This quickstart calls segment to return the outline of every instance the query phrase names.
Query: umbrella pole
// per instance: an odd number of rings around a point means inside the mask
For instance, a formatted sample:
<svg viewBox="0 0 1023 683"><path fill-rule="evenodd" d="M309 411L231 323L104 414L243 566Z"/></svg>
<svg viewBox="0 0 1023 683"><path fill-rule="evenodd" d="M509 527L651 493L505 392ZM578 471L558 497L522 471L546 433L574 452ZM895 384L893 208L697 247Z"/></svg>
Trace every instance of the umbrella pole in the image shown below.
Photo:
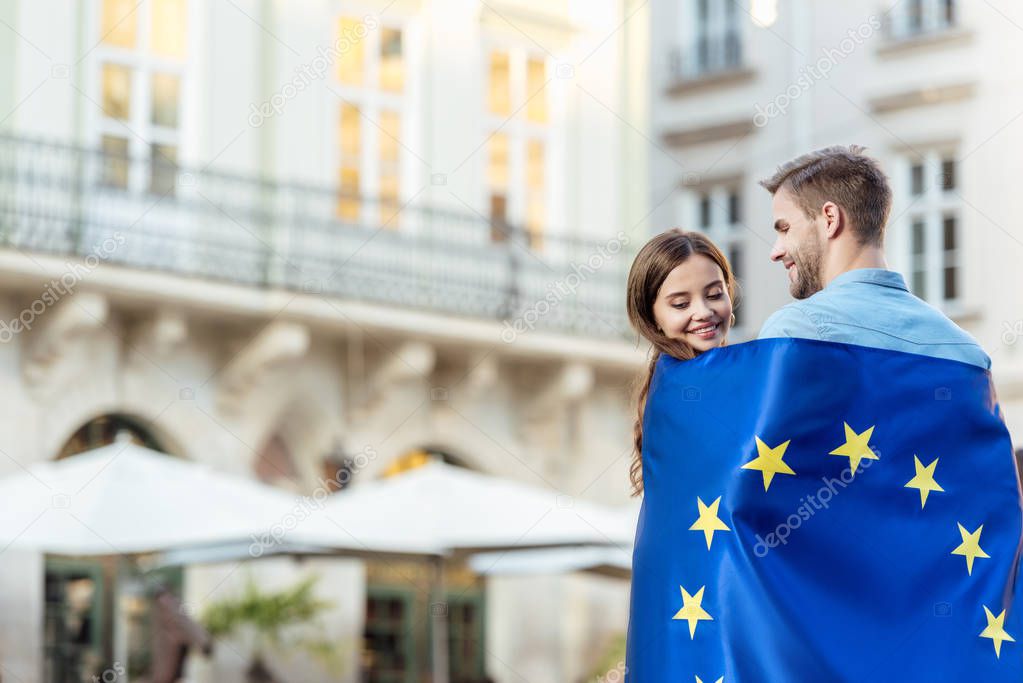
<svg viewBox="0 0 1023 683"><path fill-rule="evenodd" d="M446 596L444 556L432 558L433 568L433 597L430 610L432 621L432 657L433 667L432 683L449 683L448 638L448 608Z"/></svg>

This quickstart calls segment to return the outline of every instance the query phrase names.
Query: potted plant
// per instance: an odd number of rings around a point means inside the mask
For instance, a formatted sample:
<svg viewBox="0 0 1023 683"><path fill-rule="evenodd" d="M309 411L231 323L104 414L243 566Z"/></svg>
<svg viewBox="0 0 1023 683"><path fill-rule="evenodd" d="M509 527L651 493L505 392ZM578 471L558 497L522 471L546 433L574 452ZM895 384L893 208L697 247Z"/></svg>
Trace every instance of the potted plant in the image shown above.
<svg viewBox="0 0 1023 683"><path fill-rule="evenodd" d="M289 588L277 591L264 591L250 578L239 597L225 599L209 604L202 615L203 625L213 638L237 635L248 638L252 648L253 656L247 672L248 683L281 683L267 666L264 656L267 651L290 652L304 650L322 661L329 670L343 669L344 660L335 645L325 640L285 636L285 630L293 626L313 622L325 611L332 607L332 603L315 597L314 589L319 577L310 577Z"/></svg>

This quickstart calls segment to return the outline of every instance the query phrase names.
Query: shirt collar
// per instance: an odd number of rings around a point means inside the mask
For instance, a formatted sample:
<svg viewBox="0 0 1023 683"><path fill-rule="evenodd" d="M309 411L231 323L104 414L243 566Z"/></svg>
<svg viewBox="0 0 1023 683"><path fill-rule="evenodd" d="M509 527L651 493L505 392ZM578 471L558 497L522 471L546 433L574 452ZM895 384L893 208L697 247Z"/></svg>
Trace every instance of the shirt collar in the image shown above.
<svg viewBox="0 0 1023 683"><path fill-rule="evenodd" d="M874 284L909 291L902 275L898 272L890 270L877 268L860 268L844 272L836 277L828 284L827 288L853 283L861 283Z"/></svg>

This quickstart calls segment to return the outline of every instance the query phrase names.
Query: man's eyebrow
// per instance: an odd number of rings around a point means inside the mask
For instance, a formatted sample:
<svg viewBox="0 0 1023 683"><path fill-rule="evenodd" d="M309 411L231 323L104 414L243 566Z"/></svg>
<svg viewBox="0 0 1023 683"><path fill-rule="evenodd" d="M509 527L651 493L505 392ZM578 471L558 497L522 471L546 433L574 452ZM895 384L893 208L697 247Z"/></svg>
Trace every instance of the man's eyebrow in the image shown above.
<svg viewBox="0 0 1023 683"><path fill-rule="evenodd" d="M783 219L777 219L774 224L774 230L779 232L783 229L788 227L787 222Z"/></svg>

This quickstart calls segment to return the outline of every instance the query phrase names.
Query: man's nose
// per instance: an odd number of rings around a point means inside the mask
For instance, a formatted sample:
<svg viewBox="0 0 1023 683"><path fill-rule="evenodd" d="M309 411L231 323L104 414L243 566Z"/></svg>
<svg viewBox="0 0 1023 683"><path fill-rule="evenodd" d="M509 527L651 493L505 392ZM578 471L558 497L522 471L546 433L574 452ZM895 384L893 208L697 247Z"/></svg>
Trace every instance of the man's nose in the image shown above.
<svg viewBox="0 0 1023 683"><path fill-rule="evenodd" d="M775 242L771 249L770 256L771 261L780 261L784 257L785 251L781 243L781 238L779 237Z"/></svg>

